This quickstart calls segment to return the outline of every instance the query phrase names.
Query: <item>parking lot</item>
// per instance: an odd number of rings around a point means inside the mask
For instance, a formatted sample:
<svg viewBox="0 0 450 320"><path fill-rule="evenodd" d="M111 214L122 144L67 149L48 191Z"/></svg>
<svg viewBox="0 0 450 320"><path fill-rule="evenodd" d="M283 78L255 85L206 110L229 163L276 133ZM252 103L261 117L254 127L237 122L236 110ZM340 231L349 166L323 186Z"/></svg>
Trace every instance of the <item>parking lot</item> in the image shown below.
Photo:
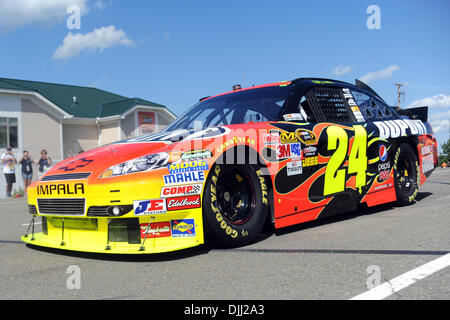
<svg viewBox="0 0 450 320"><path fill-rule="evenodd" d="M212 249L204 246L184 251L167 254L146 256L114 256L69 252L28 246L20 241L20 236L25 233L30 219L24 199L8 199L0 202L0 299L162 299L166 300L189 299L216 299L220 300L245 299L267 300L278 299L346 299L359 298L382 299L450 299L450 270L449 266L450 240L450 169L438 168L421 189L416 204L406 207L384 205L304 224L265 234L258 243L245 247L226 250ZM370 289L379 284L385 284L380 293Z"/></svg>

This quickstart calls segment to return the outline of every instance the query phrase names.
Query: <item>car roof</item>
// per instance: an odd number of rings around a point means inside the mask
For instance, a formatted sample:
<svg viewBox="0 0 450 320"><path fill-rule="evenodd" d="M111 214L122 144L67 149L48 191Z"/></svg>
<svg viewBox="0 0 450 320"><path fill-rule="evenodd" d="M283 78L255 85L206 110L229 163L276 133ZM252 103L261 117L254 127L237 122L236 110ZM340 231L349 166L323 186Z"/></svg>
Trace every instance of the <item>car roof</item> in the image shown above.
<svg viewBox="0 0 450 320"><path fill-rule="evenodd" d="M266 84L244 88L206 97L199 100L202 101L224 95L231 94L231 93L267 87L280 86L287 86L292 84L296 84L303 85L307 87L320 84L328 84L337 86L342 87L356 87L363 90L368 92L374 95L381 100L384 101L375 91L366 84L359 80L355 78L355 84L333 79L324 78L307 77L299 78L289 81L284 81Z"/></svg>

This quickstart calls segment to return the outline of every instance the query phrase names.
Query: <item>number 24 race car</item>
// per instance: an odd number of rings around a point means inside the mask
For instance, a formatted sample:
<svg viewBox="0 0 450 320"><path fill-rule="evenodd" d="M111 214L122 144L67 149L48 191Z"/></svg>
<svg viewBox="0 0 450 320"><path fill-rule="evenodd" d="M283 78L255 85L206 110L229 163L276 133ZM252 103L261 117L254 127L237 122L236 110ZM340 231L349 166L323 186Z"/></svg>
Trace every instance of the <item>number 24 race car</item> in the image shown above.
<svg viewBox="0 0 450 320"><path fill-rule="evenodd" d="M208 242L228 248L253 243L266 224L281 228L357 209L359 205L373 206L389 202L407 205L414 203L419 188L437 166L437 142L428 123L426 107L402 110L391 107L371 88L357 80L355 85L335 80L307 78L252 87L202 99L160 133L130 138L88 151L59 163L28 188L28 207L32 217L29 229L21 240L32 245L88 252L131 254L160 253L188 248ZM33 231L36 217L42 218L42 233Z"/></svg>

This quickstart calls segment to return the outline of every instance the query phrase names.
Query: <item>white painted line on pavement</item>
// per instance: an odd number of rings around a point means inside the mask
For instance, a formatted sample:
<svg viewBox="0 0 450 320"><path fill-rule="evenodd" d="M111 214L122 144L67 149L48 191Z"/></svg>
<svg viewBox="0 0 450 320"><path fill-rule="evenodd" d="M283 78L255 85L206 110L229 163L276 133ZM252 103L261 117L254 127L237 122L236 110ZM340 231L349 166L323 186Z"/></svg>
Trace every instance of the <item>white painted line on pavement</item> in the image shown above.
<svg viewBox="0 0 450 320"><path fill-rule="evenodd" d="M31 223L28 223L24 224L20 224L23 226L29 226L30 224ZM35 222L34 224L36 225L41 224L43 223L41 222Z"/></svg>
<svg viewBox="0 0 450 320"><path fill-rule="evenodd" d="M380 300L385 298L395 293L436 272L449 266L450 264L450 253L439 258L425 264L417 268L403 274L389 281L379 285L366 292L365 292L350 299L351 300Z"/></svg>

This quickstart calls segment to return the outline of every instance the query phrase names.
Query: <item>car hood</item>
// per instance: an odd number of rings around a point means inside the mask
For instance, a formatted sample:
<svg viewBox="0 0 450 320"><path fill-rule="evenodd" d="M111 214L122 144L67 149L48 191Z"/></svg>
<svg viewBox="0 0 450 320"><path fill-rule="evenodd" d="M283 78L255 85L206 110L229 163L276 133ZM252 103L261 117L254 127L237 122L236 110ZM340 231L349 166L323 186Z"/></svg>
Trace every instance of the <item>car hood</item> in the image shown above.
<svg viewBox="0 0 450 320"><path fill-rule="evenodd" d="M45 176L66 174L89 173L93 174L97 176L99 175L112 166L141 156L152 154L167 150L171 143L165 142L142 142L128 143L122 142L119 143L103 146L83 153L60 162L47 171Z"/></svg>
<svg viewBox="0 0 450 320"><path fill-rule="evenodd" d="M88 151L67 159L53 166L44 176L67 174L90 173L94 176L98 176L112 166L130 160L143 156L153 154L160 152L167 152L175 149L179 150L184 147L188 147L191 141L196 140L215 138L227 134L230 130L226 127L215 127L199 130L178 130L171 132L165 132L137 137L123 140Z"/></svg>

